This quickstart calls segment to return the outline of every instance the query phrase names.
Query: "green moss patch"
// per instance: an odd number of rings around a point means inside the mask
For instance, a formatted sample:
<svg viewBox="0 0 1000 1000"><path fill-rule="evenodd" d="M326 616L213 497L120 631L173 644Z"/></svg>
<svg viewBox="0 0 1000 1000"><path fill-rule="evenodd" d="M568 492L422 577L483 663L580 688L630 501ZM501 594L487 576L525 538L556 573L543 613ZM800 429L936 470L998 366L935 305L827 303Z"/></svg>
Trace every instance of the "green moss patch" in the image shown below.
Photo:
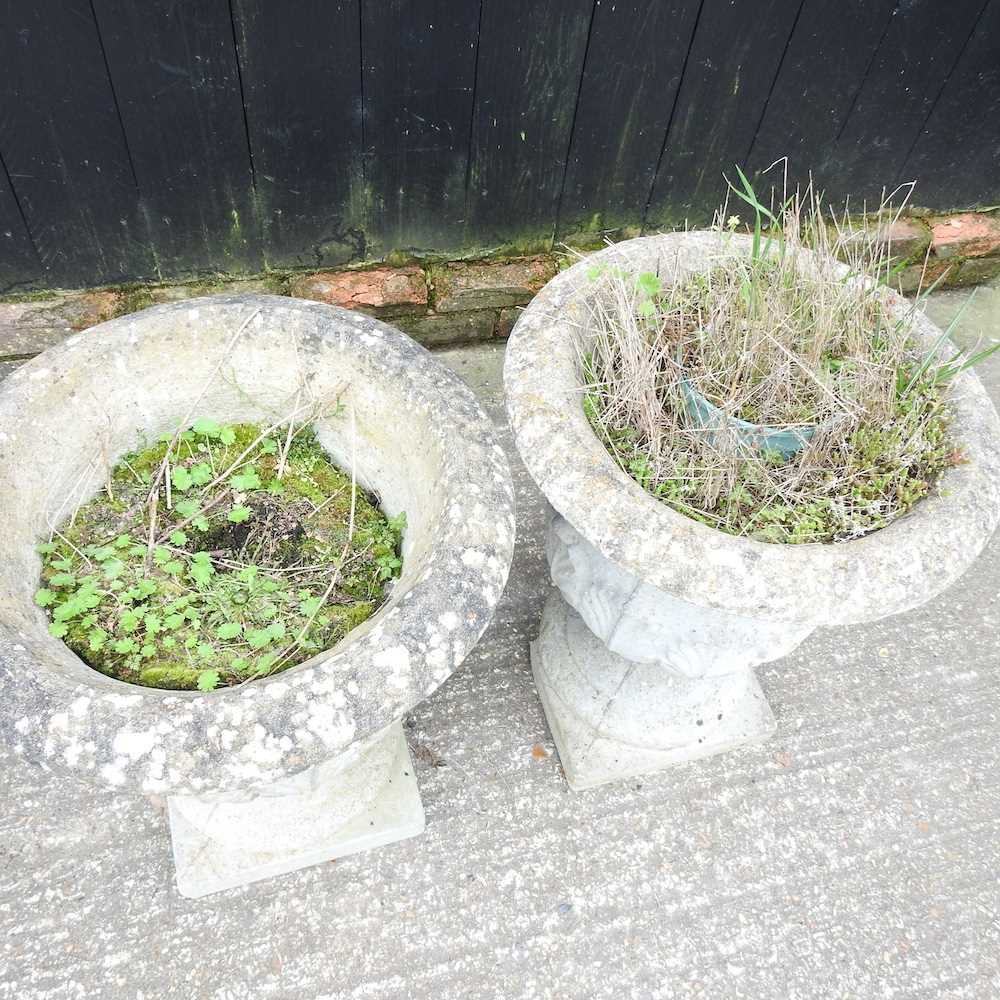
<svg viewBox="0 0 1000 1000"><path fill-rule="evenodd" d="M247 424L225 426L203 418L184 431L126 455L113 469L105 489L37 548L43 557L42 581L35 600L51 617L50 631L93 668L126 682L161 688L209 690L280 672L335 644L379 609L401 568L400 545L406 515L388 519L348 475L335 467L307 425L262 435L262 428Z"/></svg>

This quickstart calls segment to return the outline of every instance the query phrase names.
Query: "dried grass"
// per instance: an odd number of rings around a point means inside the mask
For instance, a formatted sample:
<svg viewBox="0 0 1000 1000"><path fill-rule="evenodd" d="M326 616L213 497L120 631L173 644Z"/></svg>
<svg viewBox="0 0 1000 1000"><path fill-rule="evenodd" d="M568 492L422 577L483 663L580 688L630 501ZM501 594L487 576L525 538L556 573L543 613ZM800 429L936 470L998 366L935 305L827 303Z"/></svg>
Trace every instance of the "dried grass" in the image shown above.
<svg viewBox="0 0 1000 1000"><path fill-rule="evenodd" d="M585 408L591 423L620 465L653 495L683 513L725 531L773 542L825 542L853 538L890 523L926 494L939 471L957 458L948 442L944 386L912 339L912 310L901 317L890 309L885 283L892 273L892 247L879 238L898 211L886 205L862 222L825 210L811 188L783 200L750 256L733 235L739 223L722 209L717 219L718 261L711 271L673 285L611 265L594 271L588 337L581 339L581 365L586 381ZM815 426L812 439L791 459L749 444L727 425L698 427L685 402L685 381L727 415L771 428Z"/></svg>

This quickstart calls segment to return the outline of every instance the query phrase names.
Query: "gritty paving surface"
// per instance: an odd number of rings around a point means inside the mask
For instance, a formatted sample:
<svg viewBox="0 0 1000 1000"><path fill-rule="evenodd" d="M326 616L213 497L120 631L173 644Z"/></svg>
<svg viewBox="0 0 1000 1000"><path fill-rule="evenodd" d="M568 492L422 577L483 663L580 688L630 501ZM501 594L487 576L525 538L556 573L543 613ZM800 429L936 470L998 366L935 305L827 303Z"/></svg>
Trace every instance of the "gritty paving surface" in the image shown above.
<svg viewBox="0 0 1000 1000"><path fill-rule="evenodd" d="M193 902L175 892L163 804L56 781L4 755L0 831L0 1000L244 1000L355 1000L476 998L782 1000L996 998L1000 993L1000 541L995 541L961 582L925 609L873 625L819 631L791 656L758 669L780 727L770 743L584 794L567 790L532 683L527 654L548 585L540 542L544 509L518 462L519 542L511 579L494 624L463 668L406 721L427 814L427 832L418 839ZM440 354L472 384L501 423L501 345L484 345ZM1000 335L1000 288L966 312L957 340ZM930 307L945 322L966 294L942 293ZM984 365L984 379L1000 402L1000 358Z"/></svg>

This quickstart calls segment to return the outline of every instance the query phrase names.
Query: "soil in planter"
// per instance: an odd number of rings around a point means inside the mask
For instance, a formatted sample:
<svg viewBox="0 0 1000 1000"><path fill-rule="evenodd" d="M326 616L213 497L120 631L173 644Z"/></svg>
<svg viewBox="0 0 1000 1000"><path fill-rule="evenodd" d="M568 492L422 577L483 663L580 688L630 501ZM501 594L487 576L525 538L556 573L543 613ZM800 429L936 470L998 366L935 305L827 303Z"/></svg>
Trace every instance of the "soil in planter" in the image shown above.
<svg viewBox="0 0 1000 1000"><path fill-rule="evenodd" d="M38 546L43 559L42 584L35 597L51 618L50 631L93 668L125 682L160 688L210 690L280 672L335 644L380 608L401 568L400 545L406 515L388 519L350 477L333 465L308 425L262 435L262 428L247 424L226 426L200 419L173 442L169 472L152 495L172 436L125 456L114 468L105 489ZM157 510L150 532L152 506Z"/></svg>

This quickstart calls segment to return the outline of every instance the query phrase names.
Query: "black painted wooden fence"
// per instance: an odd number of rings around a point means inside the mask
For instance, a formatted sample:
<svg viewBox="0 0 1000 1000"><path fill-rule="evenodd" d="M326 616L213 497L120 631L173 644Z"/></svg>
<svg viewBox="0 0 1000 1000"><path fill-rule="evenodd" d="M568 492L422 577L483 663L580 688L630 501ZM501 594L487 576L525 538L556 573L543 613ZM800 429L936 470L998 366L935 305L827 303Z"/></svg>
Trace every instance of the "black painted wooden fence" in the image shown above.
<svg viewBox="0 0 1000 1000"><path fill-rule="evenodd" d="M876 198L883 187L916 178L915 202L946 210L1000 201L1000 0L4 0L0 10L0 291L339 263L381 257L393 249L455 251L508 244L529 250L584 231L704 222L725 190L721 174L737 162L757 170L786 153L799 173L810 170L833 197Z"/></svg>

